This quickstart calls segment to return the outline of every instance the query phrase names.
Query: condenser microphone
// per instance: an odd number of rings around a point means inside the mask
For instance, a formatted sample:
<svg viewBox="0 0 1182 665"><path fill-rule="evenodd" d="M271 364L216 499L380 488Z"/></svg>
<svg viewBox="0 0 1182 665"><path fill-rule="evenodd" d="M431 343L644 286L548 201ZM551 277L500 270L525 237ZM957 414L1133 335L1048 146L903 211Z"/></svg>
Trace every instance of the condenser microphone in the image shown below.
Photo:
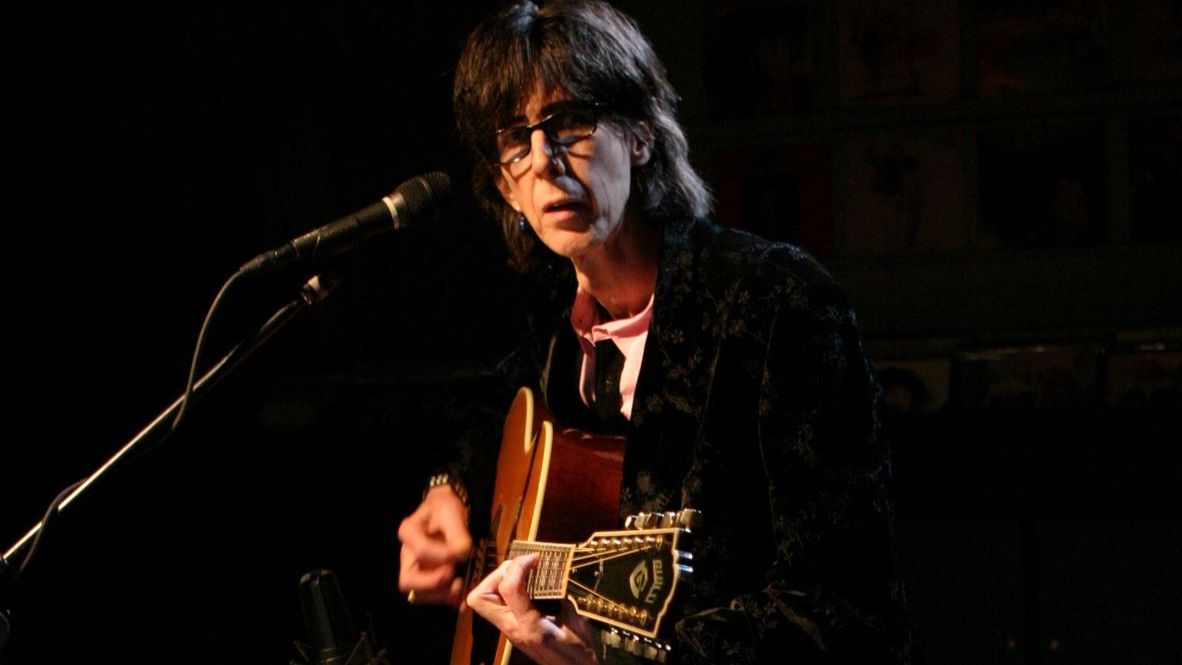
<svg viewBox="0 0 1182 665"><path fill-rule="evenodd" d="M443 205L451 196L452 184L449 176L442 172L430 172L408 180L397 187L395 191L377 202L352 214L304 234L279 247L260 254L240 267L239 273L267 273L294 263L310 263L335 256L352 249L370 237L430 221L438 221Z"/></svg>
<svg viewBox="0 0 1182 665"><path fill-rule="evenodd" d="M383 660L376 659L368 636L363 632L358 632L353 624L336 577L331 571L321 569L304 574L300 580L300 594L306 633L309 641L303 654L309 665L369 665Z"/></svg>

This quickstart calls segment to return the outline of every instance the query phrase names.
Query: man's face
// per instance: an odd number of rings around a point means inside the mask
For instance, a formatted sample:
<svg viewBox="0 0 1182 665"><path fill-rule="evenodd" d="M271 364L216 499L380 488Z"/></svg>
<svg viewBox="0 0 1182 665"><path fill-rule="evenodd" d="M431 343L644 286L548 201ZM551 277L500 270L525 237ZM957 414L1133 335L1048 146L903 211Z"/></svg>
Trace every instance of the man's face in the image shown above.
<svg viewBox="0 0 1182 665"><path fill-rule="evenodd" d="M603 246L618 230L623 222L631 193L631 169L648 161L649 148L632 134L600 119L591 135L565 146L547 136L558 130L545 126L536 128L529 134L529 152L517 164L501 165L497 180L499 189L507 202L524 216L542 242L561 257L574 258ZM577 102L560 93L534 93L527 101L520 116L511 120L508 125L533 124Z"/></svg>

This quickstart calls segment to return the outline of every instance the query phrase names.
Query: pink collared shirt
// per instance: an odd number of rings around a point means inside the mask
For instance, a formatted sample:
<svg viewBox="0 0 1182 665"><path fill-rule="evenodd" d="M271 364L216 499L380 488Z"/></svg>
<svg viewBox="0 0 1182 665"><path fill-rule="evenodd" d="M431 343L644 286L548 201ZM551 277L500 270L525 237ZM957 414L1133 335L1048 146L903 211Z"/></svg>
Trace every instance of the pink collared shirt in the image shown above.
<svg viewBox="0 0 1182 665"><path fill-rule="evenodd" d="M591 295L580 288L576 293L571 315L572 326L578 338L582 352L579 385L580 394L584 404L591 406L594 400L595 373L594 354L594 343L609 339L614 342L624 358L619 385L621 400L620 414L630 420L635 391L652 315L653 297L650 298L644 310L629 318L600 322L598 305Z"/></svg>

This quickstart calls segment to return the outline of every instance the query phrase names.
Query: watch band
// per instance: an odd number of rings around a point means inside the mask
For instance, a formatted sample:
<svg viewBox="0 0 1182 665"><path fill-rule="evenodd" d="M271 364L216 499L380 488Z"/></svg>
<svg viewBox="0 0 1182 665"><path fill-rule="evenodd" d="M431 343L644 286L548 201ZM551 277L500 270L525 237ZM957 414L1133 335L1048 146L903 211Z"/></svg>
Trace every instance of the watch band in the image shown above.
<svg viewBox="0 0 1182 665"><path fill-rule="evenodd" d="M450 474L446 472L433 474L429 479L423 494L424 499L429 491L437 487L444 486L450 486L466 508L469 504L467 491L464 485Z"/></svg>

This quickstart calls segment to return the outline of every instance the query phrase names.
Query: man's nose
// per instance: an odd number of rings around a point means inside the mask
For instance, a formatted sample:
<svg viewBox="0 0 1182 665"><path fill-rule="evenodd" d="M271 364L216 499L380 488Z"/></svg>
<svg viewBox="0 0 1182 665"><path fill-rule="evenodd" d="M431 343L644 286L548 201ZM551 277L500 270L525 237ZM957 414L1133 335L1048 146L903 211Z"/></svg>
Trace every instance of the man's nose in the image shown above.
<svg viewBox="0 0 1182 665"><path fill-rule="evenodd" d="M530 156L532 160L532 167L537 174L549 173L563 168L562 159L562 147L550 140L545 131L540 127L533 130L530 136L531 144Z"/></svg>

